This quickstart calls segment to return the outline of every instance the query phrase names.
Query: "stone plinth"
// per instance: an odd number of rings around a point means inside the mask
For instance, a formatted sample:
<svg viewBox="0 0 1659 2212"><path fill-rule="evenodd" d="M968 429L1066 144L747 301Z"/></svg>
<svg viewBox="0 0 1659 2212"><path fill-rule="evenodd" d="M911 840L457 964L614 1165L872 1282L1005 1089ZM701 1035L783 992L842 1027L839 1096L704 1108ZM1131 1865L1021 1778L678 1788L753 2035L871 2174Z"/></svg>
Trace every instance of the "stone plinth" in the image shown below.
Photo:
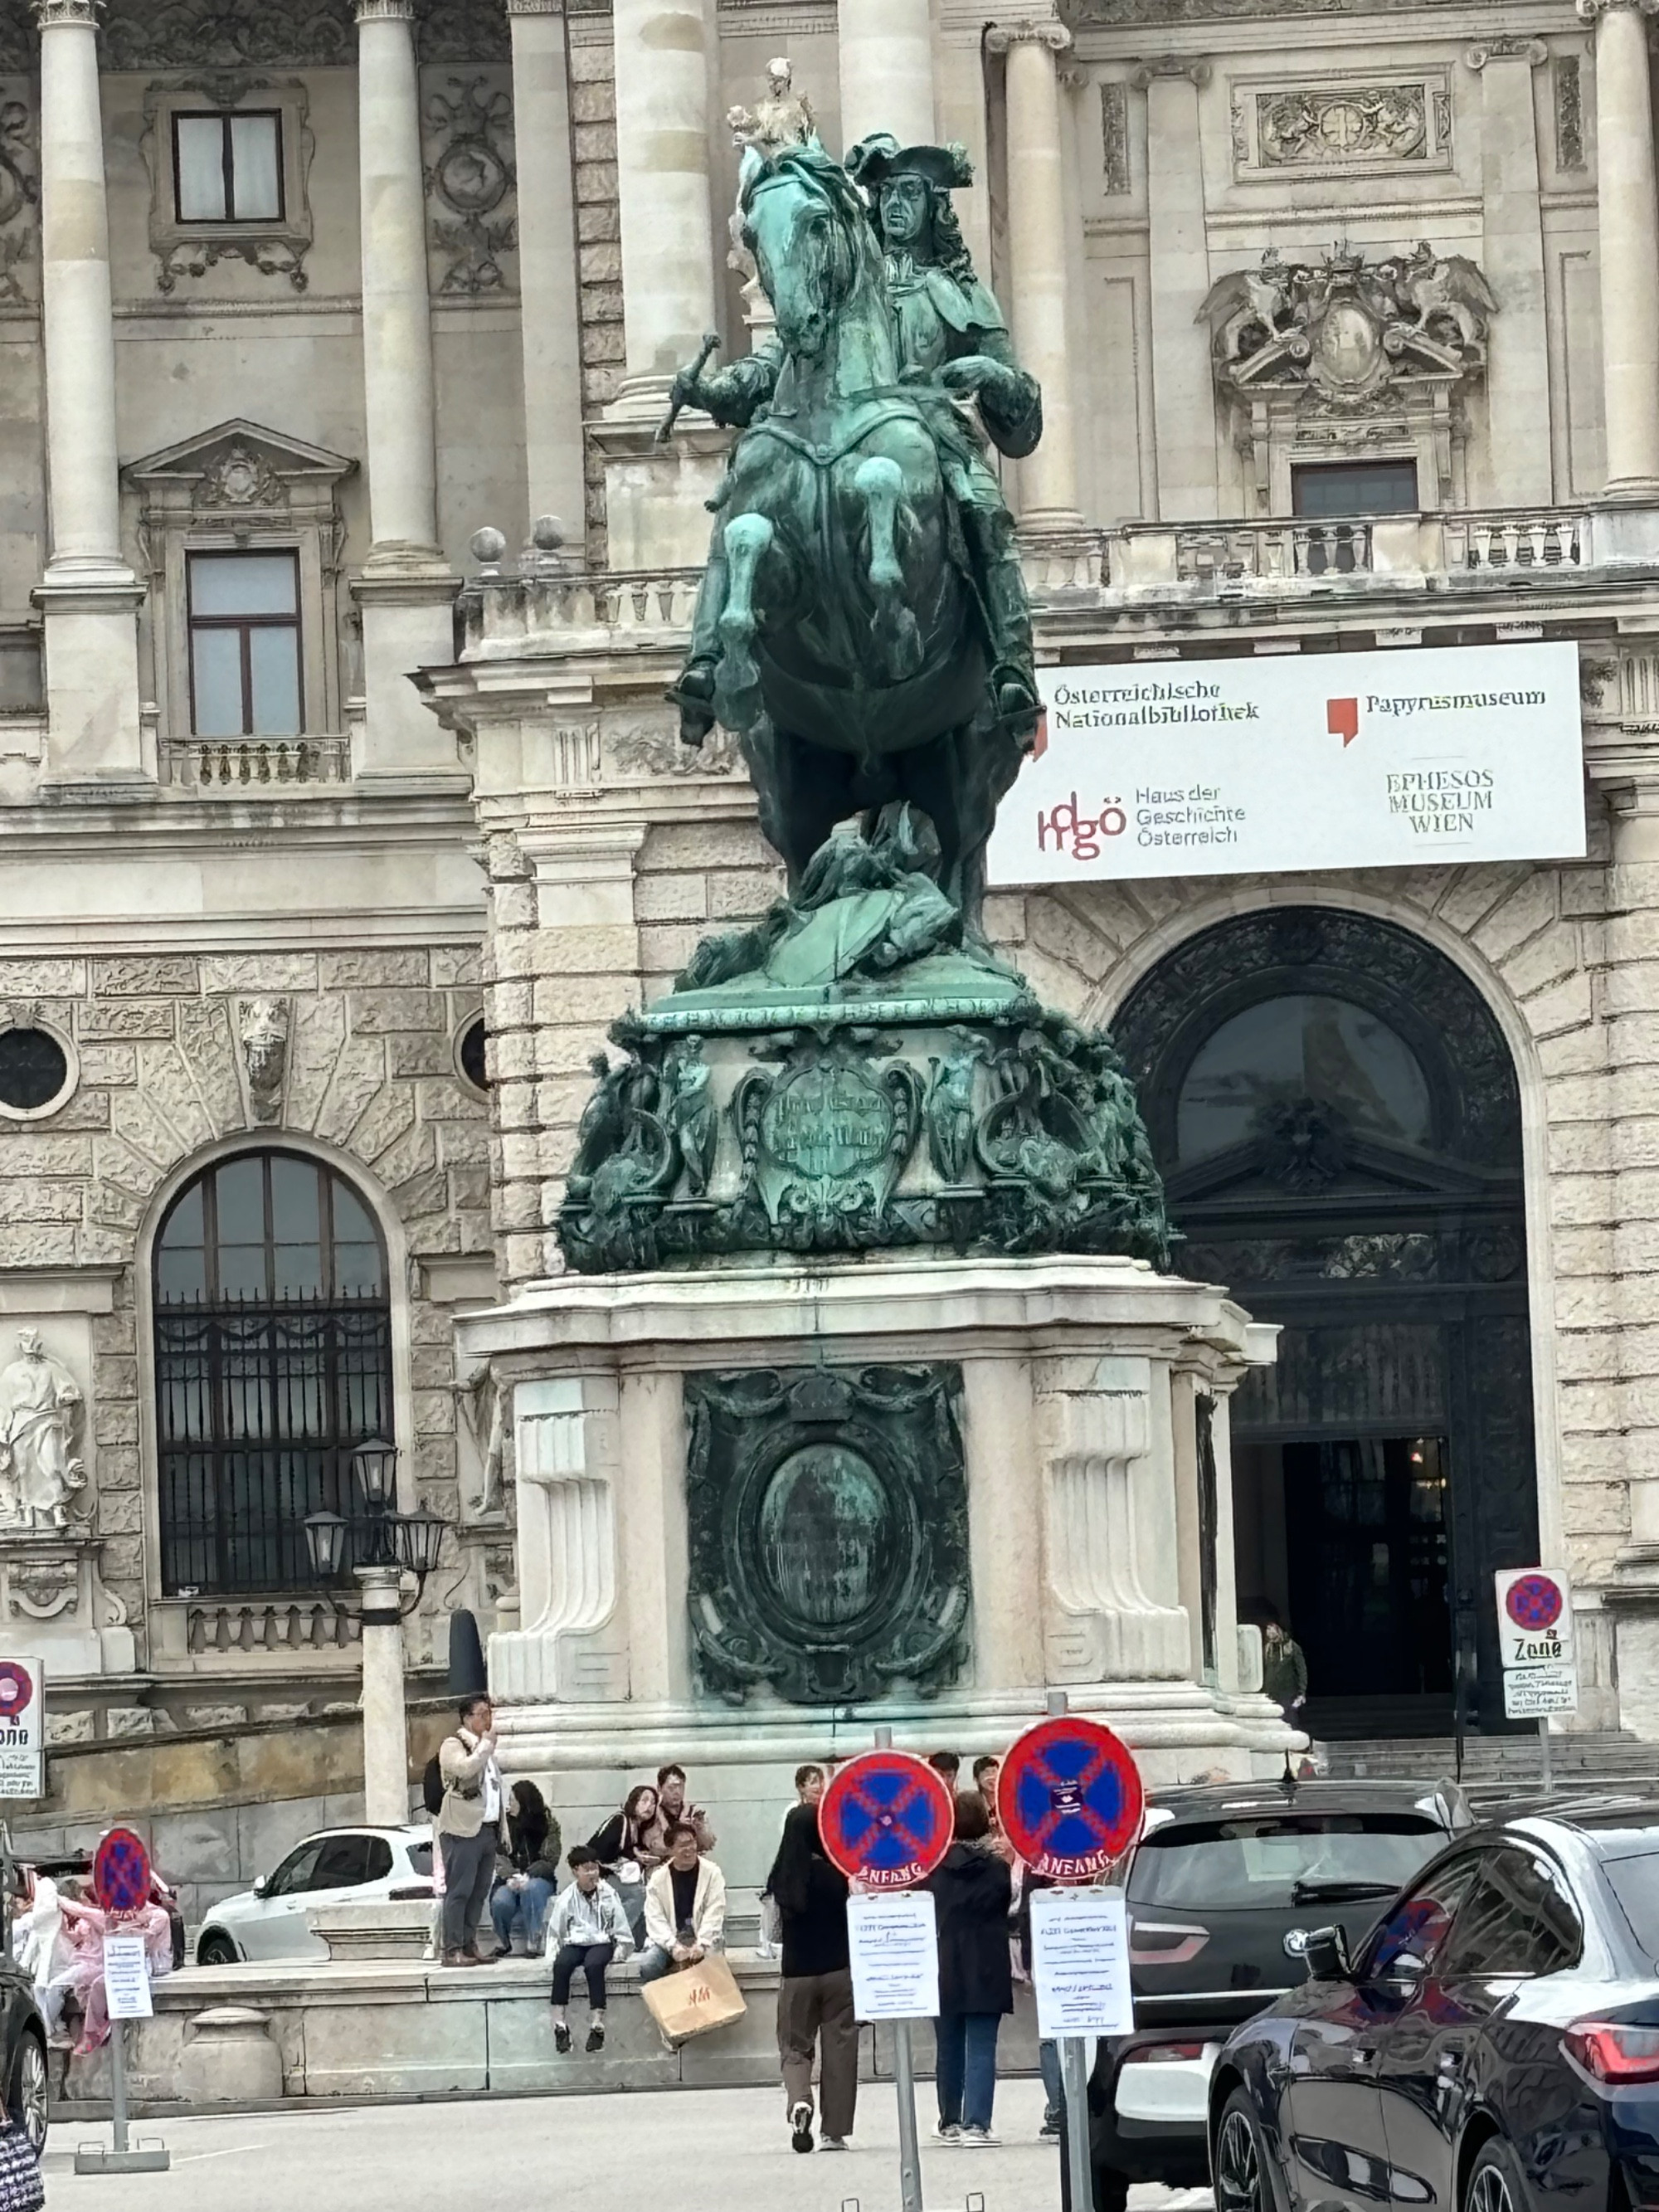
<svg viewBox="0 0 1659 2212"><path fill-rule="evenodd" d="M748 2009L740 2020L668 2052L639 1994L636 1965L630 1960L609 1970L606 2050L575 2063L556 2053L549 1997L551 1961L519 1959L463 1974L414 1960L345 1964L252 1963L220 1969L182 1969L155 1986L155 2017L128 2026L128 2075L133 2108L141 2114L163 2114L204 2101L251 2105L392 2098L590 2092L593 2089L775 2085L777 2080L776 2003L779 1963L738 1949L728 1954ZM1036 2071L1036 2019L1030 1989L1021 1988L999 2046L1000 2075ZM110 2087L107 2049L70 2068L64 2100L68 2113L91 2118L107 2110ZM866 2028L860 2034L860 2076L866 2081L891 2076L890 2035ZM204 2045L221 2044L248 2069L234 2095L229 2073L215 2061L210 2085ZM917 2029L918 2070L931 2071L931 2031ZM571 1996L579 2044L586 1991L579 1976Z"/></svg>
<svg viewBox="0 0 1659 2212"><path fill-rule="evenodd" d="M1277 1770L1288 1740L1235 1620L1226 1403L1249 1364L1273 1358L1273 1338L1221 1292L1115 1256L750 1264L532 1284L509 1306L464 1317L462 1344L513 1392L522 1627L490 1639L489 1662L507 1766L537 1779L574 1838L619 1803L626 1784L672 1757L693 1769L692 1796L712 1812L728 1880L763 1881L795 1763L867 1747L878 1722L908 1747L999 1750L1041 1711L1052 1686L1123 1732L1153 1782Z"/></svg>

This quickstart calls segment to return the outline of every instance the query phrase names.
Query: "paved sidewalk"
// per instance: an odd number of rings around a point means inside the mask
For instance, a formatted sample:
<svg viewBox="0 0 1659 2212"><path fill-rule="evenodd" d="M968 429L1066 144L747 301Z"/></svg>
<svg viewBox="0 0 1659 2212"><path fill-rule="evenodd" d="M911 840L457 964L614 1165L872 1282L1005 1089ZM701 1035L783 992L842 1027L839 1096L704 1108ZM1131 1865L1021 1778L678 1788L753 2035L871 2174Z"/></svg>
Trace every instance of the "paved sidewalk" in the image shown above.
<svg viewBox="0 0 1659 2212"><path fill-rule="evenodd" d="M885 2082L861 2086L854 2151L800 2157L790 2151L781 2091L703 2089L368 2107L337 2112L232 2116L137 2123L134 2140L165 2139L174 2160L169 2174L103 2179L76 2177L70 2169L77 2144L109 2141L109 2126L65 2120L54 2126L47 2155L47 2212L384 2212L441 2204L447 2212L496 2212L511 2203L556 2205L559 2212L617 2212L631 2204L687 2203L703 2212L839 2212L855 2199L860 2212L897 2212L896 2094ZM999 2150L971 2151L923 2143L927 2212L954 2212L978 2192L987 2212L1057 2212L1060 2200L1057 2146L1037 2141L1042 2100L1040 2082L1018 2079L998 2087ZM1188 2202L1152 2189L1134 2192L1145 2212L1187 2212ZM921 2083L917 2096L923 2130L932 2125L932 2085Z"/></svg>

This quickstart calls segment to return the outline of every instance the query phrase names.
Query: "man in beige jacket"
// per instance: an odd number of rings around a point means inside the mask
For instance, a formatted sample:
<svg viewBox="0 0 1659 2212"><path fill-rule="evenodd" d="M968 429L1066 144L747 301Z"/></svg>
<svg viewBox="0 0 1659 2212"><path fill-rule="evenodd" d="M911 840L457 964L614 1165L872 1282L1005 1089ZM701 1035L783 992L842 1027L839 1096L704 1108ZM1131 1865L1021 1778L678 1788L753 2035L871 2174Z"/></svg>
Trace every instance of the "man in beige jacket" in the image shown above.
<svg viewBox="0 0 1659 2212"><path fill-rule="evenodd" d="M441 1852L444 1879L441 1964L467 1967L483 1963L477 1950L477 1930L490 1891L496 1856L503 1839L507 1796L497 1761L491 1702L486 1696L469 1696L459 1706L459 1729L440 1746L439 1767L444 1787L443 1801L434 1822L434 1838Z"/></svg>

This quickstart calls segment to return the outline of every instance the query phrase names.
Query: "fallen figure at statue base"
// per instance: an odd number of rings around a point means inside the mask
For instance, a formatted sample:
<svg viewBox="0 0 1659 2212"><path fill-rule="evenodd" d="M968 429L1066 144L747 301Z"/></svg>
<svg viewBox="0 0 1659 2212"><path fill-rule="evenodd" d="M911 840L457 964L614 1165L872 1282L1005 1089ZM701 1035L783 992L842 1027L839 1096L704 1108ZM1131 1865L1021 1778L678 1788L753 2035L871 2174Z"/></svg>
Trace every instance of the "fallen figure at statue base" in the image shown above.
<svg viewBox="0 0 1659 2212"><path fill-rule="evenodd" d="M596 1088L582 1116L558 1233L568 1262L583 1273L649 1268L724 1256L939 1248L961 1253L1114 1252L1167 1266L1169 1237L1162 1188L1128 1079L1109 1039L1044 1007L939 886L939 848L928 817L906 801L829 838L805 869L796 895L781 899L754 926L701 944L669 997L610 1031L629 1056L617 1066L595 1056Z"/></svg>

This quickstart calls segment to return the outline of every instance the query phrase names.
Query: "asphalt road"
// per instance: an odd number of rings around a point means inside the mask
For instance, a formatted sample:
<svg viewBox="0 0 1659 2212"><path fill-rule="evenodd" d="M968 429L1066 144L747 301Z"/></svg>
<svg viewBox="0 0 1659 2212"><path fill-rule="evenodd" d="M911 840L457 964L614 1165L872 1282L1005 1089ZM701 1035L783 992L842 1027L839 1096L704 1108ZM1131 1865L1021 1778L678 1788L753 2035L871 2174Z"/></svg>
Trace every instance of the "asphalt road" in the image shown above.
<svg viewBox="0 0 1659 2212"><path fill-rule="evenodd" d="M617 2212L627 2205L681 2204L702 2212L884 2212L898 2208L896 2094L890 2083L862 2086L853 2149L845 2154L794 2155L783 2120L781 2090L675 2090L365 2107L349 2111L218 2117L135 2124L134 2141L165 2140L173 2161L167 2175L91 2178L72 2172L76 2147L110 2140L108 2125L62 2121L53 2130L46 2162L49 2212L409 2212L410 2206L442 2205L447 2212L501 2212L504 2204L555 2204L560 2212ZM1042 2106L1040 2083L1023 2079L1000 2084L995 2116L1002 2148L975 2151L923 2143L927 2212L951 2212L982 2196L984 2212L1058 2212L1058 2149L1037 2138ZM1194 2200L1151 2188L1133 2192L1139 2212L1195 2212ZM932 2124L931 2084L920 2085L918 2100L924 2130Z"/></svg>

